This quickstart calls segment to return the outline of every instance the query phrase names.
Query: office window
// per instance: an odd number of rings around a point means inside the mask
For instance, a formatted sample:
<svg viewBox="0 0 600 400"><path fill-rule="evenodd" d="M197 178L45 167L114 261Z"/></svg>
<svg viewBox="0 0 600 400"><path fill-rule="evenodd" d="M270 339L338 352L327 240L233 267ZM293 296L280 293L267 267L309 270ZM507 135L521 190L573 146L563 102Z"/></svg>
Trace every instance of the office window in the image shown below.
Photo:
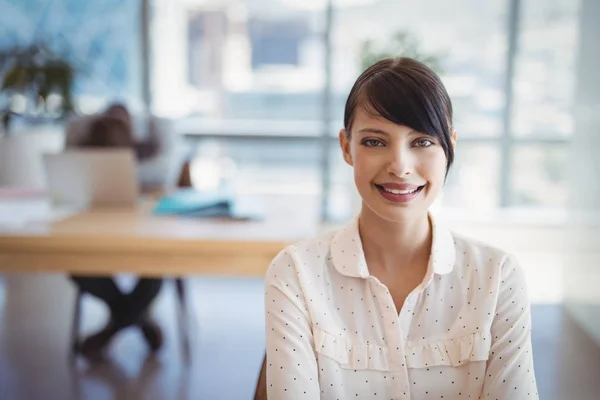
<svg viewBox="0 0 600 400"><path fill-rule="evenodd" d="M573 111L572 113L579 26L579 0L522 0L521 5L521 15L518 34L518 50L515 60L515 76L513 81L514 99L511 127L514 143L511 147L512 161L510 167L510 206L532 208L558 209L566 205L570 192L566 174L569 169L568 151L569 139L574 129Z"/></svg>
<svg viewBox="0 0 600 400"><path fill-rule="evenodd" d="M192 154L218 158L234 165L236 186L242 192L290 192L320 195L320 135L322 131L322 94L324 83L324 17L322 9L307 7L304 0L236 0L218 1L196 0L154 0L152 30L153 111L159 115L176 119L177 132L188 137Z"/></svg>
<svg viewBox="0 0 600 400"><path fill-rule="evenodd" d="M515 63L515 77L513 82L514 98L514 110L512 114L512 131L515 136L529 138L568 137L573 133L574 125L571 109L574 95L576 51L578 42L578 22L579 2L575 0L522 0L521 5L521 20L519 25L518 48Z"/></svg>
<svg viewBox="0 0 600 400"><path fill-rule="evenodd" d="M569 166L568 160L569 154L565 145L549 145L523 145L516 147L511 168L512 178L514 186L511 202L516 206L542 208L557 208L566 205L569 194L568 180Z"/></svg>
<svg viewBox="0 0 600 400"><path fill-rule="evenodd" d="M40 43L45 44L58 53L66 55L78 71L74 89L76 104L82 112L96 112L108 102L115 100L126 101L134 107L140 104L141 91L140 70L140 45L139 2L134 0L91 0L83 1L61 0L52 1L42 0L13 1L0 0L0 49L5 49L15 45L24 46Z"/></svg>
<svg viewBox="0 0 600 400"><path fill-rule="evenodd" d="M253 120L252 124L273 121L319 121L321 117L320 108L324 76L323 65L323 15L321 11L303 7L303 1L263 1L235 0L218 2L202 0L154 0L153 27L154 112L164 116L198 120L197 129L202 132L202 121L211 120L225 121L222 126L223 133L239 133L227 120ZM319 132L306 132L306 134L316 136ZM280 135L287 135L284 129Z"/></svg>
<svg viewBox="0 0 600 400"><path fill-rule="evenodd" d="M458 142L455 153L455 162L451 169L447 179L441 205L445 207L468 210L478 213L497 209L499 204L500 158L500 149L494 144L487 144L471 143L467 142Z"/></svg>
<svg viewBox="0 0 600 400"><path fill-rule="evenodd" d="M282 65L299 66L300 62L300 53L302 43L309 38L310 34L307 24L307 19L303 18L291 19L279 21L271 21L259 18L253 18L249 23L249 34L251 42L252 54L252 66L254 70L258 69L262 66L277 65Z"/></svg>

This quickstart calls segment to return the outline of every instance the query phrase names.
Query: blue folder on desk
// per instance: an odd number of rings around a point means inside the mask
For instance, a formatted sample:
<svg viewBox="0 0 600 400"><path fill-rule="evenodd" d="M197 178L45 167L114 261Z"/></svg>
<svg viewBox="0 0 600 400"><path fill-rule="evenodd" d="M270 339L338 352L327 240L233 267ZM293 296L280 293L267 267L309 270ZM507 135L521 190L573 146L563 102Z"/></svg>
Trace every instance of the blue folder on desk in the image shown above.
<svg viewBox="0 0 600 400"><path fill-rule="evenodd" d="M237 198L227 191L203 192L192 189L183 189L162 197L158 202L153 211L157 215L175 215L191 217L219 217L237 219L259 219L263 216L258 203L245 199L241 199Z"/></svg>

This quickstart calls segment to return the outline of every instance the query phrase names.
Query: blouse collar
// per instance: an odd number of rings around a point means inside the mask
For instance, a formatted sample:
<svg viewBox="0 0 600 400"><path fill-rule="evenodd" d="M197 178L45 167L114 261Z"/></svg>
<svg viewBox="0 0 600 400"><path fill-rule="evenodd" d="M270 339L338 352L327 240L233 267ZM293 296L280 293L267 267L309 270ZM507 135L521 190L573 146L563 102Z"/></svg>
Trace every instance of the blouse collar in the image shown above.
<svg viewBox="0 0 600 400"><path fill-rule="evenodd" d="M331 258L335 268L342 274L351 277L356 277L367 278L369 274L358 228L358 216L334 235L332 240L330 249L331 253ZM451 232L442 225L429 213L433 233L431 253L429 258L428 271L432 271L434 274L443 275L450 273L454 269L456 252L455 247L455 242Z"/></svg>

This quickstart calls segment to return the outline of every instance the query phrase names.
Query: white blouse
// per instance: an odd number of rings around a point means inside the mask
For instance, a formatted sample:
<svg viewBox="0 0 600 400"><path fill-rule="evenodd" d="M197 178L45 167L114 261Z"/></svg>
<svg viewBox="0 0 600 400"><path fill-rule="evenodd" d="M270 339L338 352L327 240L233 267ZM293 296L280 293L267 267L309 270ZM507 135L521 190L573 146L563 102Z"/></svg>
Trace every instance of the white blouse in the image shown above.
<svg viewBox="0 0 600 400"><path fill-rule="evenodd" d="M267 388L269 400L301 399L375 399L398 400L463 399L500 399L507 400L538 399L532 356L530 330L530 307L524 274L512 256L490 246L458 236L433 221L432 251L424 280L407 298L399 314L387 287L368 272L356 219L344 229L288 247L274 259L266 275L266 294Z"/></svg>

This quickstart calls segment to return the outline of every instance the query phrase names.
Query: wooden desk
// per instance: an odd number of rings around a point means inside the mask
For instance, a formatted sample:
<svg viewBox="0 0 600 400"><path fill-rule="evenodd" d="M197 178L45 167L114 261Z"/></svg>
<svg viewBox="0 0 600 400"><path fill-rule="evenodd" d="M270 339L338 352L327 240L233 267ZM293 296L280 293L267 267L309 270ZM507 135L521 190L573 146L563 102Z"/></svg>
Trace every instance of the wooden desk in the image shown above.
<svg viewBox="0 0 600 400"><path fill-rule="evenodd" d="M318 230L318 199L314 196L294 196L262 196L267 215L263 221L236 221L221 219L208 219L154 216L150 213L154 203L143 203L136 209L92 209L57 222L12 229L0 228L0 270L15 272L35 271L109 275L118 272L130 272L149 276L207 274L232 275L263 275L273 257L286 245L315 235Z"/></svg>

